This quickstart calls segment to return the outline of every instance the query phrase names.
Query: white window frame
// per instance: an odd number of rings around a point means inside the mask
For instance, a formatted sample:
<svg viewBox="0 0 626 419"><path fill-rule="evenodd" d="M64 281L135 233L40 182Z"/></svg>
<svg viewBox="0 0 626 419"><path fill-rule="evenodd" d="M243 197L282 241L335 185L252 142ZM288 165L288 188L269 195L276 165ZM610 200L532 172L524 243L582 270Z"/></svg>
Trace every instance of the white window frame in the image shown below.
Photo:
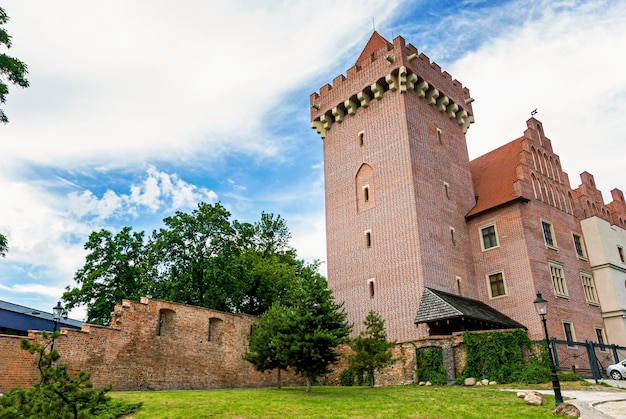
<svg viewBox="0 0 626 419"><path fill-rule="evenodd" d="M556 238L556 236L553 224L551 222L542 219L541 222L541 232L544 239L544 242L547 248L558 250L558 246ZM548 243L546 236L545 228L544 225L547 225L549 228L550 236L552 240L552 244Z"/></svg>
<svg viewBox="0 0 626 419"><path fill-rule="evenodd" d="M488 290L490 298L491 299L496 299L508 296L508 292L506 284L506 279L504 273L504 271L495 271L489 273L485 276L486 278ZM491 277L497 275L501 275L502 279L502 284L504 291L504 293L500 295L494 296L492 291L493 291L492 285L491 282Z"/></svg>
<svg viewBox="0 0 626 419"><path fill-rule="evenodd" d="M574 244L576 252L578 258L586 261L588 260L587 255L586 248L583 236L582 235L575 232L572 232L572 237ZM582 254L579 253L576 243L576 238L580 239L579 240L579 244L581 248L581 252Z"/></svg>
<svg viewBox="0 0 626 419"><path fill-rule="evenodd" d="M478 232L479 230L479 233L481 249L483 252L486 251L501 247L500 246L500 242L499 240L497 227L495 223L490 223L492 224L487 224L479 227ZM494 229L495 239L496 243L493 247L485 248L484 238L483 234L483 230L488 229L486 228L493 227Z"/></svg>
<svg viewBox="0 0 626 419"><path fill-rule="evenodd" d="M580 274L582 285L586 300L588 304L598 306L600 305L594 278L592 274L587 272L581 271Z"/></svg>
<svg viewBox="0 0 626 419"><path fill-rule="evenodd" d="M566 279L564 274L563 265L561 262L553 261L549 261L550 278L552 283L555 296L569 299L569 295L568 293Z"/></svg>
<svg viewBox="0 0 626 419"><path fill-rule="evenodd" d="M576 342L576 336L573 322L568 320L564 320L562 321L564 334L565 339L568 343L567 347L572 348L576 348L576 345L570 345L569 342ZM568 324L570 327L571 336L571 340L568 339L566 331L565 324Z"/></svg>

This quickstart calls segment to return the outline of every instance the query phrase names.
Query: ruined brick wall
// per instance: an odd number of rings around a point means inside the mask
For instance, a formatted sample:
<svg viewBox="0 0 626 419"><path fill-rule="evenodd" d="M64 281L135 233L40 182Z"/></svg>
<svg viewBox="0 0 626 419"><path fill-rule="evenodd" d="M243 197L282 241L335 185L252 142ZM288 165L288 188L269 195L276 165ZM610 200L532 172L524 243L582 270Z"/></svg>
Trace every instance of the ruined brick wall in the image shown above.
<svg viewBox="0 0 626 419"><path fill-rule="evenodd" d="M170 390L254 387L275 385L276 373L260 373L254 370L252 365L241 359L247 348L247 335L258 318L247 315L235 315L207 309L145 298L138 302L124 300L121 305L116 306L110 328L86 324L81 331L61 329L62 335L55 341L55 347L60 353L62 362L67 364L72 375L84 369L92 374L92 382L98 388L112 383L115 390ZM2 335L0 339L0 389L6 391L14 386L27 387L35 382L38 376L36 369L35 357L19 349L19 338ZM302 384L303 380L283 372L283 383L287 385ZM39 332L30 332L29 339L40 339Z"/></svg>

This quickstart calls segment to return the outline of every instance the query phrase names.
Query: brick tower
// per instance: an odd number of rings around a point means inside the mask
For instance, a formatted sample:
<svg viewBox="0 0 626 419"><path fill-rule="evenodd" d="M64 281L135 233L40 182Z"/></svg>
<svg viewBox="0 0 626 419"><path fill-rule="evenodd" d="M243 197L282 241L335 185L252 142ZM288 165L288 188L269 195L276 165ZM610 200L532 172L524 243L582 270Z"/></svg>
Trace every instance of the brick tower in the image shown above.
<svg viewBox="0 0 626 419"><path fill-rule="evenodd" d="M340 75L311 96L311 125L323 138L326 210L328 281L338 302L344 302L350 321L355 323L354 333L359 333L368 310L375 310L384 317L390 340L408 341L427 335L426 327L414 324L424 286L471 298L478 298L473 279L473 265L465 216L475 204L465 133L473 119L469 90L399 36L391 44L375 31L354 66L347 70L347 76Z"/></svg>

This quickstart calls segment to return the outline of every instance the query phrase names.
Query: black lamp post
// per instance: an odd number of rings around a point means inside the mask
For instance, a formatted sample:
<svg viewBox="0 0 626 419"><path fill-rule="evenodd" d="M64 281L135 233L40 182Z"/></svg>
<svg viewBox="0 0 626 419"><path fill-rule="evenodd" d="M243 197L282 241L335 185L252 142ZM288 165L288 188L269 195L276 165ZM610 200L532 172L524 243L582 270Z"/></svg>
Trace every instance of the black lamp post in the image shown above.
<svg viewBox="0 0 626 419"><path fill-rule="evenodd" d="M56 306L52 308L53 312L53 317L54 325L53 334L57 331L58 324L61 318L65 319L64 320L68 318L68 313L61 304L59 300ZM51 346L51 351L53 350L54 346L54 336L53 336Z"/></svg>
<svg viewBox="0 0 626 419"><path fill-rule="evenodd" d="M551 377L555 398L555 403L557 406L563 402L559 381L554 361L545 317L547 313L548 303L545 299L542 298L541 293L538 293L536 300L534 300L535 309L542 319L546 342L549 356L551 373Z"/></svg>

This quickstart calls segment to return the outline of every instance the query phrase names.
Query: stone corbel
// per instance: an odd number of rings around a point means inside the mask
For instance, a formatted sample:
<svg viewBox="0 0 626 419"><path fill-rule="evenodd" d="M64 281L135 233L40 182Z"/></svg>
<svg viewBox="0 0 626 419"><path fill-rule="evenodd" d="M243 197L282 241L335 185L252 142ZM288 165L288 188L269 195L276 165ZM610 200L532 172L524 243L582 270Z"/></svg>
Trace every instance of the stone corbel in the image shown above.
<svg viewBox="0 0 626 419"><path fill-rule="evenodd" d="M323 126L326 130L330 129L331 126L333 122L333 119L329 116L325 114L323 114L320 118L320 120L323 124Z"/></svg>
<svg viewBox="0 0 626 419"><path fill-rule="evenodd" d="M378 84L379 83L375 83L371 85L371 89L374 94L374 98L378 100L382 99L382 96L384 92L383 87Z"/></svg>
<svg viewBox="0 0 626 419"><path fill-rule="evenodd" d="M342 108L336 107L332 109L332 113L335 119L335 122L340 123L343 121L343 117L345 116L345 113Z"/></svg>
<svg viewBox="0 0 626 419"><path fill-rule="evenodd" d="M319 135L320 133L321 138L324 139L326 134L326 128L324 128L324 124L320 121L312 121L311 124L311 128L316 130Z"/></svg>
<svg viewBox="0 0 626 419"><path fill-rule="evenodd" d="M458 105L455 103L451 103L453 104L448 105L447 109L447 113L450 119L455 119L456 115L456 114L459 109Z"/></svg>
<svg viewBox="0 0 626 419"><path fill-rule="evenodd" d="M425 98L425 93L428 89L429 88L429 84L424 80L423 80L415 87L415 91L418 93L418 97L423 98Z"/></svg>
<svg viewBox="0 0 626 419"><path fill-rule="evenodd" d="M426 96L425 96L428 105L434 105L436 104L436 100L439 96L439 92L436 88L432 88L432 89L426 92Z"/></svg>
<svg viewBox="0 0 626 419"><path fill-rule="evenodd" d="M439 97L436 102L437 109L441 112L445 112L448 105L450 101L448 97L444 95Z"/></svg>
<svg viewBox="0 0 626 419"><path fill-rule="evenodd" d="M344 101L344 105L346 108L348 114L353 116L354 115L355 115L357 104L353 101L349 99Z"/></svg>
<svg viewBox="0 0 626 419"><path fill-rule="evenodd" d="M415 84L417 83L418 79L417 75L415 73L411 73L407 78L407 89L410 90L415 90Z"/></svg>
<svg viewBox="0 0 626 419"><path fill-rule="evenodd" d="M398 81L397 77L391 74L388 74L385 78L386 81L389 86L389 90L394 91L398 89Z"/></svg>
<svg viewBox="0 0 626 419"><path fill-rule="evenodd" d="M359 92L357 95L357 99L359 100L361 107L366 108L368 107L370 98L369 95L364 92Z"/></svg>

